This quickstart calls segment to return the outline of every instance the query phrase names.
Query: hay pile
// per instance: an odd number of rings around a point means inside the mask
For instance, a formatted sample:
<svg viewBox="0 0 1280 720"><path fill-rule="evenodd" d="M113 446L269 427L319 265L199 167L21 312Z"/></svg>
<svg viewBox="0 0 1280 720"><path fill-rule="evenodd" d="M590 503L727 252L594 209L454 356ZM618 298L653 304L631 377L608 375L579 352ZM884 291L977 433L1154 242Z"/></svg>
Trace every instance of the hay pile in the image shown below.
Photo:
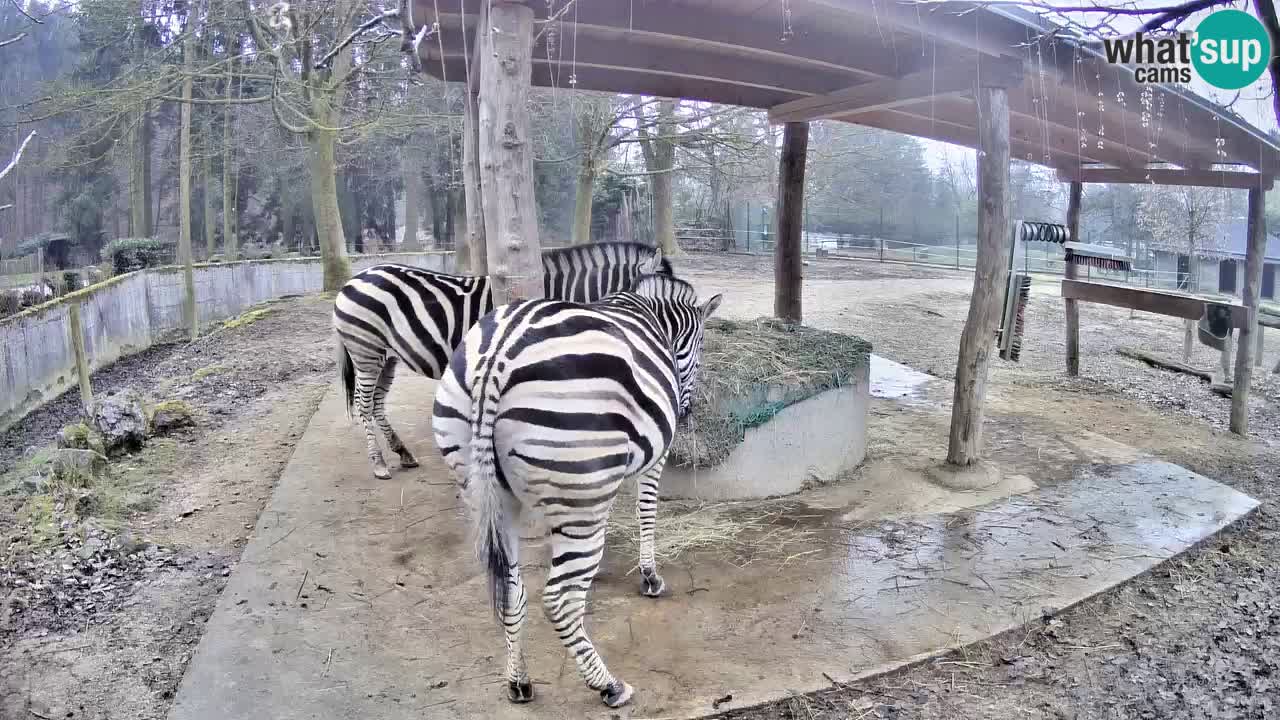
<svg viewBox="0 0 1280 720"><path fill-rule="evenodd" d="M701 368L691 416L677 431L668 461L668 465L709 467L723 461L743 439L746 429L762 425L784 408L827 390L845 385L852 380L855 371L868 365L871 344L860 338L787 323L771 318L760 318L746 323L713 318L707 322Z"/></svg>
<svg viewBox="0 0 1280 720"><path fill-rule="evenodd" d="M724 502L668 501L660 504L658 525L655 534L655 556L661 563L673 562L688 553L702 551L711 552L740 568L761 559L788 564L820 552L821 548L815 547L823 542L817 531L800 521L807 517L800 514L801 505L793 502ZM639 542L639 522L634 512L615 512L609 522L605 536L611 551L628 556L634 553Z"/></svg>

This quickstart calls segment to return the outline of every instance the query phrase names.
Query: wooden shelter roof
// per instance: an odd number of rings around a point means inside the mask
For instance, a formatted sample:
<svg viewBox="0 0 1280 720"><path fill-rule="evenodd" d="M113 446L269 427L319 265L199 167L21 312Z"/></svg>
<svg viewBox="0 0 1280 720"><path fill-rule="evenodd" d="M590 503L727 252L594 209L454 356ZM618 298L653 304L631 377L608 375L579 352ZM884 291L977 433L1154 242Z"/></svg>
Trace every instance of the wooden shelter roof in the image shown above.
<svg viewBox="0 0 1280 720"><path fill-rule="evenodd" d="M889 0L557 0L558 22L547 24L548 2L530 2L537 17L533 85L692 99L769 110L773 122L830 118L975 148L978 143L974 80L1005 82L1010 89L1012 157L1056 168L1064 179L1088 179L1097 167L1132 169L1129 173L1108 172L1109 181L1140 181L1148 165L1174 165L1182 172L1161 172L1165 181L1208 185L1231 184L1222 168L1273 175L1280 171L1280 144L1233 113L1183 88L1137 85L1130 70L1110 65L1100 53L1035 15L1013 8L964 2L918 5ZM415 29L439 19L441 32L422 41L418 54L429 74L451 81L464 80L475 55L475 27L482 0L409 0Z"/></svg>

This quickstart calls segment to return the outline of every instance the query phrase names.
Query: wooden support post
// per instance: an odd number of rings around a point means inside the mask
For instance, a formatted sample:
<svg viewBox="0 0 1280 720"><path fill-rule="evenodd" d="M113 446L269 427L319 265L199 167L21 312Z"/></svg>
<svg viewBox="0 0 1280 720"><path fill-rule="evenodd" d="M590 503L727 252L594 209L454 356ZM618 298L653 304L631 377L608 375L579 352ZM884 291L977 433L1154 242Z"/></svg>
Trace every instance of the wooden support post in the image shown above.
<svg viewBox="0 0 1280 720"><path fill-rule="evenodd" d="M1065 304L1066 328L1066 368L1068 376L1076 378L1079 374L1079 306L1075 299L1066 299ZM1078 241L1079 222L1082 202L1082 182L1071 182L1069 186L1069 198L1066 222L1071 241ZM1077 271L1075 263L1065 262L1064 267L1064 278L1077 279Z"/></svg>
<svg viewBox="0 0 1280 720"><path fill-rule="evenodd" d="M533 178L533 148L529 132L528 96L531 84L533 35L533 9L520 3L498 1L491 4L482 42L480 87L478 104L480 181L483 208L488 275L493 279L494 303L498 305L514 301L542 297L544 293Z"/></svg>
<svg viewBox="0 0 1280 720"><path fill-rule="evenodd" d="M1224 341L1220 356L1220 362L1222 374L1222 380L1224 383L1229 382L1232 376L1231 364L1232 356L1231 344L1232 338L1230 330Z"/></svg>
<svg viewBox="0 0 1280 720"><path fill-rule="evenodd" d="M70 338L77 370L82 406L87 414L92 404L93 398L90 377L90 372L86 354L82 323L79 302L72 302L69 307L69 318L68 318Z"/></svg>
<svg viewBox="0 0 1280 720"><path fill-rule="evenodd" d="M1008 191L1010 150L1008 93L1004 87L980 87L977 92L979 149L977 157L978 193L978 241L974 283L967 320L961 338L955 382L947 461L957 465L970 465L978 460L981 451L984 395L995 332L1001 318L1001 301L1009 263Z"/></svg>
<svg viewBox="0 0 1280 720"><path fill-rule="evenodd" d="M778 176L775 246L775 316L787 322L798 323L802 322L802 264L801 239L804 197L804 179L809 130L808 122L786 122L785 127Z"/></svg>
<svg viewBox="0 0 1280 720"><path fill-rule="evenodd" d="M1263 366L1264 349L1265 343L1264 338L1265 328L1259 324L1256 328L1257 336L1254 363L1255 368Z"/></svg>
<svg viewBox="0 0 1280 720"><path fill-rule="evenodd" d="M476 275L488 275L488 267L479 154L479 125L478 116L481 67L481 49L485 43L486 34L482 29L487 26L487 3L480 3L480 18L474 38L474 45L469 78L464 88L463 159L464 201L466 217L465 239L470 273Z"/></svg>
<svg viewBox="0 0 1280 720"><path fill-rule="evenodd" d="M1231 397L1230 430L1235 434L1246 436L1248 432L1248 400L1252 371L1253 334L1257 331L1258 311L1260 303L1261 280L1266 241L1265 218L1265 193L1262 187L1253 187L1248 192L1248 246L1246 255L1245 278L1242 300L1249 318L1239 330L1239 343L1236 360L1234 384Z"/></svg>

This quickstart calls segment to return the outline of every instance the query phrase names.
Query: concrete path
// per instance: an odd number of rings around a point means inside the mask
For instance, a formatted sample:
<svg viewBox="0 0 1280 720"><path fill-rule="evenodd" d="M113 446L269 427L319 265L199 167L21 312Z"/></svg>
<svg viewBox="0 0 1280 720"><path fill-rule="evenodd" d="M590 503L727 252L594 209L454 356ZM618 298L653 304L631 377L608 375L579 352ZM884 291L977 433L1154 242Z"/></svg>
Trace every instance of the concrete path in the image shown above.
<svg viewBox="0 0 1280 720"><path fill-rule="evenodd" d="M695 506L663 505L659 517L660 550L673 555L676 542L687 546L676 560L661 563L669 595L656 601L639 596L634 547L624 530L614 537L590 600L589 631L610 668L637 688L632 706L609 712L583 684L537 607L546 566L544 548L525 549L531 602L527 653L537 698L527 706L508 705L502 673L505 645L491 615L479 566L471 555L452 480L438 459L427 426L434 383L405 375L388 400L392 418L423 464L379 483L370 476L361 433L347 418L338 391L330 392L298 445L209 624L171 711L170 720L452 718L535 718L686 717L770 700L886 669L988 636L1087 598L1187 548L1257 506L1255 500L1166 462L1083 465L1068 479L1040 485L1025 468L993 484L948 488L926 469L904 486L895 474L911 467L910 459L870 462L863 476L782 501ZM885 513L870 499L927 487L938 503ZM882 408L872 426L918 426L927 419L905 417L921 408ZM613 514L618 523L632 512L624 497Z"/></svg>

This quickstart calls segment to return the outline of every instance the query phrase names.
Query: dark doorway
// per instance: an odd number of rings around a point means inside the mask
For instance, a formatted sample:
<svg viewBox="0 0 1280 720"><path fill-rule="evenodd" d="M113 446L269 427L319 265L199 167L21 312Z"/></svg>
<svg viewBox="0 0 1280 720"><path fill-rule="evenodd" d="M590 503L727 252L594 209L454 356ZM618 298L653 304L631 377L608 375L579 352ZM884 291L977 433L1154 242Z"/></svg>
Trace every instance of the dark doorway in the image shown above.
<svg viewBox="0 0 1280 720"><path fill-rule="evenodd" d="M1237 262L1234 260L1221 260L1219 266L1218 292L1222 294L1235 294L1237 291Z"/></svg>
<svg viewBox="0 0 1280 720"><path fill-rule="evenodd" d="M1270 299L1275 299L1275 288L1276 264L1264 264L1261 286L1261 296Z"/></svg>
<svg viewBox="0 0 1280 720"><path fill-rule="evenodd" d="M1186 255L1179 255L1177 259L1177 287L1181 290L1189 290L1190 266L1189 257Z"/></svg>

